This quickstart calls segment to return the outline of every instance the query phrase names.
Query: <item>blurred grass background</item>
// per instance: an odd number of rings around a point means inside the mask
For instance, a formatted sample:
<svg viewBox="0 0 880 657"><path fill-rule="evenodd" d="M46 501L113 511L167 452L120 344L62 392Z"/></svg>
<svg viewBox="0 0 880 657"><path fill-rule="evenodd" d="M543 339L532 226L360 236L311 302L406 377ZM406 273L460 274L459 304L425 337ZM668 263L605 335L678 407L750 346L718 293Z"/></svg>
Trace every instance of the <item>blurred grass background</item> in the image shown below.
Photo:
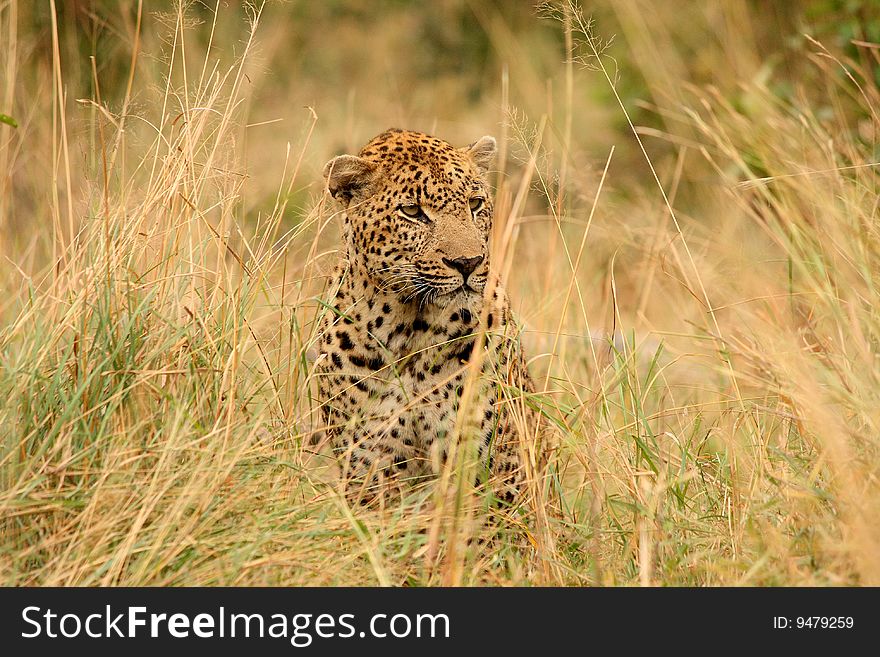
<svg viewBox="0 0 880 657"><path fill-rule="evenodd" d="M584 5L479 0L274 2L0 1L0 110L18 126L0 123L1 356L0 581L5 584L311 584L844 585L880 583L880 410L877 130L880 16L871 0L805 0L801 2L603 0ZM392 126L428 131L461 146L489 132L500 139L496 228L512 230L510 289L548 421L558 428L561 445L538 510L522 509L489 528L473 510L440 515L423 492L390 510L349 509L322 455L307 450L315 410L309 392L314 324L324 283L336 257L337 231L319 178L324 162ZM496 549L468 538L494 531Z"/></svg>

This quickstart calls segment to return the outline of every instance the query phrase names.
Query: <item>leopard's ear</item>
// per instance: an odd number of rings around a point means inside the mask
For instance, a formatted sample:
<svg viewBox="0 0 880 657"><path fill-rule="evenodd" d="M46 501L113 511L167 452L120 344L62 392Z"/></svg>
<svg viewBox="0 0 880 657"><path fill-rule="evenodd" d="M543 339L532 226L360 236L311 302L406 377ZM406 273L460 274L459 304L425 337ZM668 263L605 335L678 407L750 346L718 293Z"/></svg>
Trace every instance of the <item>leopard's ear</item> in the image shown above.
<svg viewBox="0 0 880 657"><path fill-rule="evenodd" d="M487 135L482 137L477 141L462 149L472 160L477 166L481 173L486 174L493 164L497 153L497 143L494 137Z"/></svg>
<svg viewBox="0 0 880 657"><path fill-rule="evenodd" d="M373 163L363 158L351 155L340 155L330 160L324 167L323 175L327 182L327 187L331 195L345 204L359 191L369 186L376 176L377 166Z"/></svg>

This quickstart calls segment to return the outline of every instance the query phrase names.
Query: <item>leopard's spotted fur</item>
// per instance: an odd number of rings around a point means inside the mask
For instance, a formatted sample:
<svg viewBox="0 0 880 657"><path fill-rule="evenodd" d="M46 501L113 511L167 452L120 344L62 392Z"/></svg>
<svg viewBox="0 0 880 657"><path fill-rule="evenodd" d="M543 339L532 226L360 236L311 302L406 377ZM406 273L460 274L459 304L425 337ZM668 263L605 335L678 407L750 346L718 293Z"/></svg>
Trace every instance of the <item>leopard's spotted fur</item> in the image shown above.
<svg viewBox="0 0 880 657"><path fill-rule="evenodd" d="M523 398L532 388L504 289L489 278L489 239L493 210L486 175L496 152L495 139L486 136L468 147L456 148L442 140L417 132L389 130L371 140L357 156L345 155L332 159L324 169L329 191L342 207L344 248L320 331L320 357L316 368L326 434L340 459L351 490L363 500L373 499L376 490L436 475L445 462L453 443L474 445L479 467L498 497L511 503L520 494L525 460L536 461L536 451L520 438L533 439L530 431L522 431L522 417L535 419ZM475 344L485 351L474 355Z"/></svg>

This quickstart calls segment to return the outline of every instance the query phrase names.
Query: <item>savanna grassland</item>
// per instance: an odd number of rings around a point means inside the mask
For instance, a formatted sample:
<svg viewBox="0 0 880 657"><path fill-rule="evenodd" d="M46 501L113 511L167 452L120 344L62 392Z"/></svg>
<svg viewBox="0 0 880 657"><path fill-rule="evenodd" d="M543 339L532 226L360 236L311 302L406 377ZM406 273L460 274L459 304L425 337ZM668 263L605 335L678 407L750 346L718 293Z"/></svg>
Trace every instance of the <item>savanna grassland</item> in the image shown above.
<svg viewBox="0 0 880 657"><path fill-rule="evenodd" d="M325 2L0 0L0 579L2 585L880 585L880 116L880 22L872 1L602 0L584 5L477 0ZM539 394L530 401L559 438L549 478L534 485L537 504L515 510L496 509L471 495L456 505L430 487L380 509L349 506L328 453L309 446L318 418L313 375L317 320L325 310L325 285L338 255L339 219L320 179L323 163L391 126L423 130L462 146L488 133L498 137L494 266L505 274Z"/></svg>

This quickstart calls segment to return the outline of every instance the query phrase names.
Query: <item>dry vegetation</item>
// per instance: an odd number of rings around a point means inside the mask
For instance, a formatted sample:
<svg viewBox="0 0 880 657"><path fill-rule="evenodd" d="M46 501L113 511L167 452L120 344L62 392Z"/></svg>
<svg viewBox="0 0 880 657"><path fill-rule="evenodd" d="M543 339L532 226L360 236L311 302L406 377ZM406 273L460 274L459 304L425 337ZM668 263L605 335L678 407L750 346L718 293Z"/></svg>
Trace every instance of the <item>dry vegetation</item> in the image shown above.
<svg viewBox="0 0 880 657"><path fill-rule="evenodd" d="M18 125L0 124L0 316L0 583L7 585L440 585L827 585L880 584L880 245L877 159L880 55L877 27L861 15L871 3L791 2L785 16L746 0L709 0L670 15L659 0L593 2L594 25L574 6L453 0L430 3L190 3L0 0L0 110ZM545 421L558 427L561 445L538 510L520 509L483 526L480 509L435 509L430 492L418 492L401 505L374 511L348 507L323 453L311 454L310 356L323 287L336 256L337 228L318 175L324 162L392 125L426 130L462 145L489 131L503 144L497 177L499 260L509 255L511 296L522 320ZM497 533L490 543L466 540L476 531Z"/></svg>

